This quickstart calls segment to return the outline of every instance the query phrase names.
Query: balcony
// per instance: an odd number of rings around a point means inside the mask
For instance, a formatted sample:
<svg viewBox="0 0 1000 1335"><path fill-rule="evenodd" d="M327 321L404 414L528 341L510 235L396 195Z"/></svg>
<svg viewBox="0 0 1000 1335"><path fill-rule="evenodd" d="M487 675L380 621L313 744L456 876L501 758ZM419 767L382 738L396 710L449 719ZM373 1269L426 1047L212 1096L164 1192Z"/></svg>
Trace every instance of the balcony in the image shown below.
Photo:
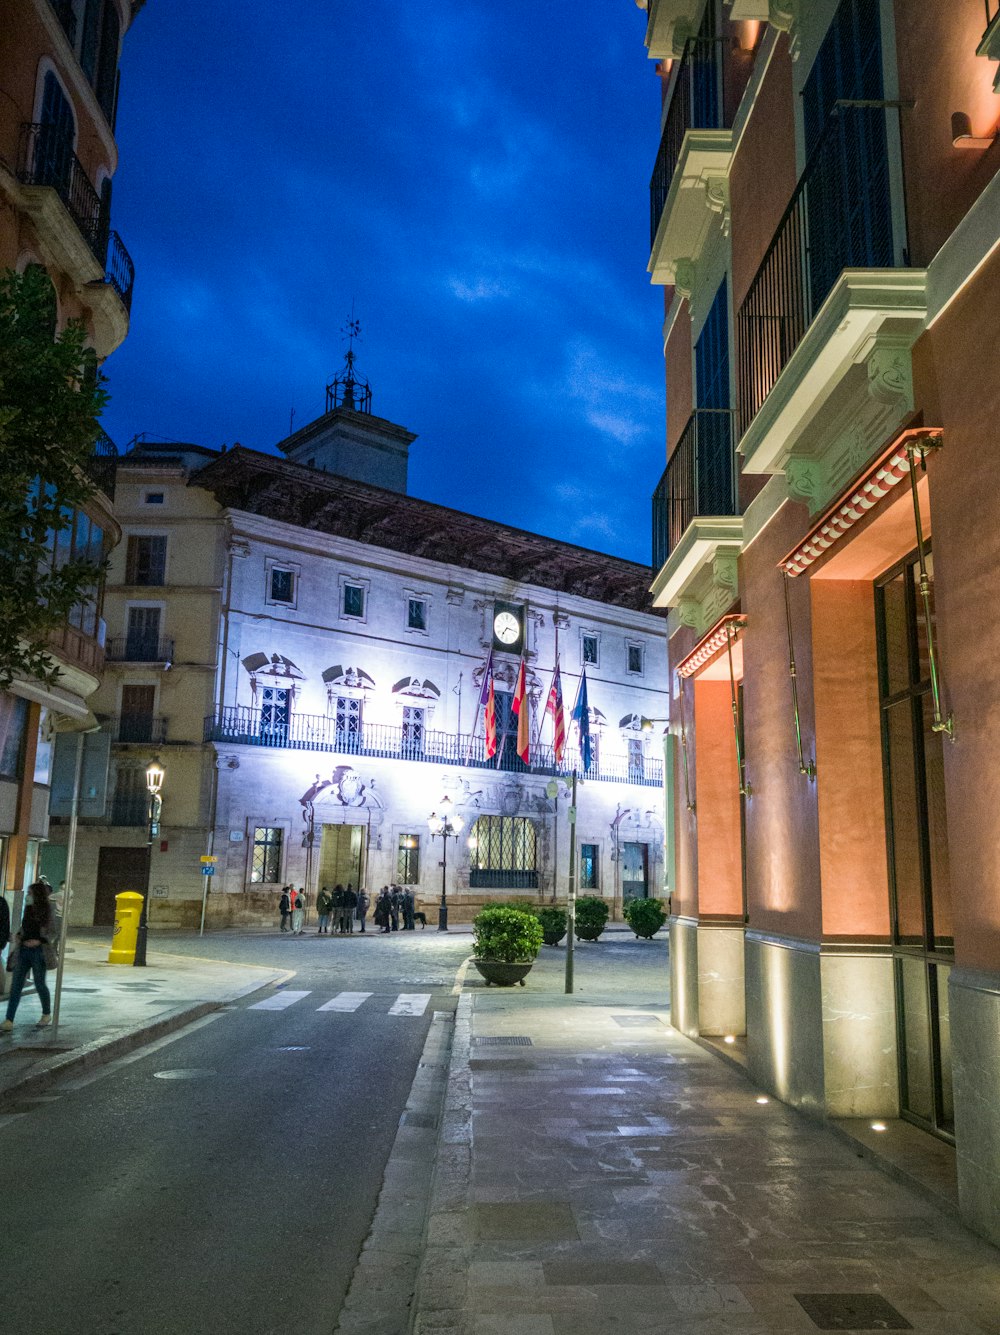
<svg viewBox="0 0 1000 1335"><path fill-rule="evenodd" d="M732 130L724 124L721 44L717 39L698 37L687 41L674 81L650 186L650 257L648 269L655 284L672 284L690 294L691 272L703 252L716 220L723 231L728 224L728 175L733 153Z"/></svg>
<svg viewBox="0 0 1000 1335"><path fill-rule="evenodd" d="M134 266L118 234L112 231L101 199L72 149L72 139L61 128L51 124L25 123L21 125L17 176L23 187L28 187L25 208L43 228L61 266L84 281L112 289L127 314L130 309L134 279ZM63 209L53 209L51 192L62 203ZM80 254L80 241L88 254Z"/></svg>
<svg viewBox="0 0 1000 1335"><path fill-rule="evenodd" d="M75 47L77 28L77 21L72 0L50 0L51 6L62 27L71 46Z"/></svg>
<svg viewBox="0 0 1000 1335"><path fill-rule="evenodd" d="M731 410L701 409L692 413L652 497L653 523L652 563L655 570L660 570L694 518L706 516L732 516L738 513L733 425L734 415Z"/></svg>
<svg viewBox="0 0 1000 1335"><path fill-rule="evenodd" d="M123 714L106 725L111 734L113 741L120 744L160 744L166 742L166 719L145 714Z"/></svg>
<svg viewBox="0 0 1000 1335"><path fill-rule="evenodd" d="M700 8L698 0L647 0L648 15L645 42L650 58L659 59L668 59L680 53L683 43L692 31L696 11Z"/></svg>
<svg viewBox="0 0 1000 1335"><path fill-rule="evenodd" d="M105 653L106 662L152 665L169 668L174 660L174 641L170 638L137 634L110 637L107 642Z"/></svg>
<svg viewBox="0 0 1000 1335"><path fill-rule="evenodd" d="M782 472L795 452L805 456L797 467L799 481L817 508L847 466L861 467L865 457L841 458L853 441L854 456L865 454L858 437L880 441L912 402L909 353L926 316L926 272L907 267L901 204L894 200L894 171L898 166L898 108L882 103L837 103L820 137L737 316L739 432L745 472ZM829 444L838 459L821 462Z"/></svg>
<svg viewBox="0 0 1000 1335"><path fill-rule="evenodd" d="M294 714L286 721L277 723L259 709L243 706L228 706L205 719L204 740L208 742L335 753L343 755L416 761L554 776L583 772L578 751L568 748L561 766L556 765L551 747L534 747L532 764L526 767L514 751L512 738L507 740L498 767L496 758L486 756L484 738L427 730L416 736L411 728L367 723L357 730L338 729L334 717ZM662 787L662 760L646 756L641 766L625 754L599 757L588 772L591 779L653 787Z"/></svg>

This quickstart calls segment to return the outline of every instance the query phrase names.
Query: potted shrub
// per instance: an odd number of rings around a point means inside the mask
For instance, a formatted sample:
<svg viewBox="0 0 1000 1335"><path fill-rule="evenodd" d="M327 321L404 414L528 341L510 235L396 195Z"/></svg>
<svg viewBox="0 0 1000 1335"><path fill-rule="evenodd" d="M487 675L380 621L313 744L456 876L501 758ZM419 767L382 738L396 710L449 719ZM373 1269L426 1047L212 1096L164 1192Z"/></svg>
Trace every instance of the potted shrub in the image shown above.
<svg viewBox="0 0 1000 1335"><path fill-rule="evenodd" d="M537 910L536 915L542 927L544 943L551 946L557 946L565 935L567 927L567 914L564 908L554 905L548 905Z"/></svg>
<svg viewBox="0 0 1000 1335"><path fill-rule="evenodd" d="M575 919L575 934L578 939L586 941L597 941L604 929L609 915L608 906L602 898L594 896L585 896L577 899Z"/></svg>
<svg viewBox="0 0 1000 1335"><path fill-rule="evenodd" d="M623 915L637 938L651 939L667 920L660 900L655 898L635 898L627 901L624 907Z"/></svg>
<svg viewBox="0 0 1000 1335"><path fill-rule="evenodd" d="M535 914L508 907L495 906L484 908L473 921L473 963L486 982L502 986L524 985L524 979L535 960L543 942L543 930Z"/></svg>

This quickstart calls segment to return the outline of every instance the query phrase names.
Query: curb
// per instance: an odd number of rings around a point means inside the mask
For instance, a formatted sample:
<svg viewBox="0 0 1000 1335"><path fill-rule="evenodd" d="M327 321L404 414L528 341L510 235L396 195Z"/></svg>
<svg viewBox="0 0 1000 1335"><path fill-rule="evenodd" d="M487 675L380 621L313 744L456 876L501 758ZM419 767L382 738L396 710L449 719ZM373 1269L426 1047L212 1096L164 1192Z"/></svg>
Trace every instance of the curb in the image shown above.
<svg viewBox="0 0 1000 1335"><path fill-rule="evenodd" d="M98 1038L83 1046L58 1056L42 1070L31 1072L0 1090L0 1111L10 1102L15 1102L46 1089L69 1073L106 1064L135 1049L172 1033L246 996L269 987L279 986L295 975L295 970L283 972L264 982L254 981L219 998L173 1009L146 1024L110 1038Z"/></svg>

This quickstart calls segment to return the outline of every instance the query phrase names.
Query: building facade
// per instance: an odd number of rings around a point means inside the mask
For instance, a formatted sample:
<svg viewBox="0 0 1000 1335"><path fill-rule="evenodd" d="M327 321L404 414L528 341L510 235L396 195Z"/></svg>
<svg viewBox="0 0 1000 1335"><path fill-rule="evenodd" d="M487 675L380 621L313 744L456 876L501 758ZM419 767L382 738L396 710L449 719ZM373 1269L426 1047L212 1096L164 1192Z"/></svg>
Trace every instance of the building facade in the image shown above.
<svg viewBox="0 0 1000 1335"><path fill-rule="evenodd" d="M82 825L77 843L73 921L109 922L117 890L142 887L148 869L153 923L197 926L204 906L208 923L271 921L283 883L306 886L311 903L321 885L411 883L432 924L443 888L454 920L468 919L484 900L498 897L565 898L568 883L569 775L580 769L577 827L582 890L603 895L618 912L628 896L660 894L663 870L662 723L667 709L662 617L648 611L649 569L424 502L406 494L406 457L413 435L357 406L338 404L280 446L286 458L236 447L221 454L181 445L141 445L118 462L114 507L125 536L108 572L108 670L93 707L112 735L112 786L106 814ZM580 765L575 728L561 766L553 757L552 723L543 716L558 644L567 714L586 665L594 755L589 773ZM161 829L147 855L144 767L155 754L166 769ZM531 707L531 753L527 766L517 755L512 696L522 655ZM498 755L488 757L478 705L491 652L497 712ZM427 824L446 797L464 822L446 852ZM46 853L58 875L60 830Z"/></svg>
<svg viewBox="0 0 1000 1335"><path fill-rule="evenodd" d="M997 566L997 489L990 480L1000 407L991 336L1000 294L1000 178L997 5L967 0L944 6L899 0L649 0L646 41L664 85L662 137L651 185L651 276L666 292L667 467L654 495L654 601L668 612L675 809L669 839L674 1024L691 1035L736 1037L754 1081L800 1109L838 1119L901 1116L954 1145L963 1217L1000 1241L1000 874L991 819L1000 689L988 615Z"/></svg>
<svg viewBox="0 0 1000 1335"><path fill-rule="evenodd" d="M114 130L120 43L142 0L13 0L4 6L0 76L0 268L22 272L31 265L42 267L52 283L54 331L78 319L100 361L107 357L127 336L134 270L122 240L112 228L111 190L118 159ZM80 604L51 644L51 658L60 670L56 685L20 681L0 696L0 884L18 914L20 889L36 876L41 848L47 836L53 738L57 728L86 725L89 698L97 687L103 661L104 631L100 588L91 597ZM118 530L107 494L101 491L53 539L53 560L84 555L99 562L117 540ZM109 459L115 447L105 437L97 443L97 454Z"/></svg>

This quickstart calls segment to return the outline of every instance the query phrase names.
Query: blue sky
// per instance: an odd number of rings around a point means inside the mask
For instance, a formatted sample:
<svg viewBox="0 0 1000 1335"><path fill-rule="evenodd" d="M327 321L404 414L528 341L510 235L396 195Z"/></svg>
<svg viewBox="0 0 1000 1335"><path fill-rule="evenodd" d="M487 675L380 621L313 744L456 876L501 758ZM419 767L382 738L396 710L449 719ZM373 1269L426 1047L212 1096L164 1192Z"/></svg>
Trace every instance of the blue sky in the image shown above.
<svg viewBox="0 0 1000 1335"><path fill-rule="evenodd" d="M645 16L631 0L348 2L344 0L272 0L250 5L189 0L151 0L127 35L123 57L113 221L136 263L136 285L129 339L106 365L112 398L104 423L121 448L139 431L213 446L236 442L266 451L288 432L291 408L298 428L323 412L325 382L343 364L343 328L353 302L363 325L358 367L373 383L373 410L419 434L411 451L410 492L430 500L649 563L649 496L663 468L662 299L648 281L648 182L658 138L658 83L642 44Z"/></svg>

